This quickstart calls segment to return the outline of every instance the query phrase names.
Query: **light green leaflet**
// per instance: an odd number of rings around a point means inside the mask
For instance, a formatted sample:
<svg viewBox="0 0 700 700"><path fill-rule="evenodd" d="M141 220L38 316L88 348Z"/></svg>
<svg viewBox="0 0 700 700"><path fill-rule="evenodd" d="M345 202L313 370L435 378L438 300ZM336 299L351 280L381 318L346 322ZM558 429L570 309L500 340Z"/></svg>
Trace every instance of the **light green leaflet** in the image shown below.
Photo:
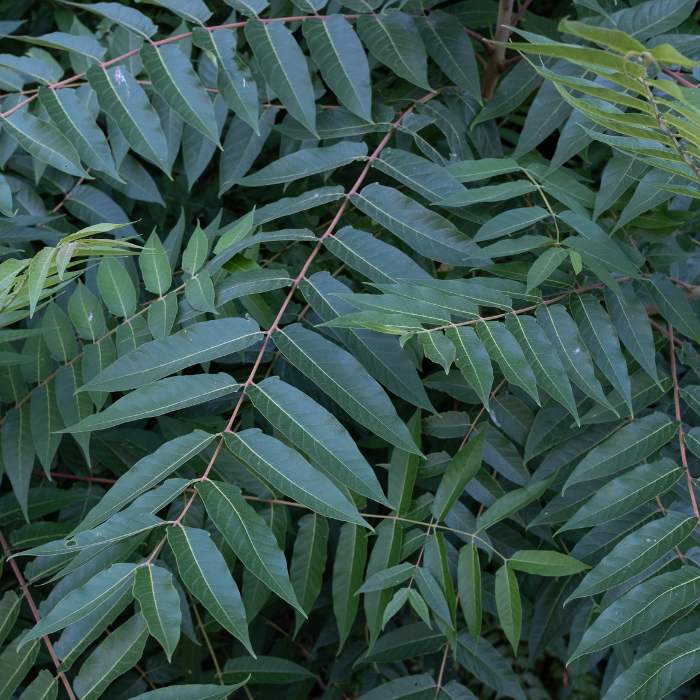
<svg viewBox="0 0 700 700"><path fill-rule="evenodd" d="M246 348L263 337L256 322L235 317L195 324L163 340L155 340L145 344L128 355L120 358L88 383L80 390L120 391L141 386L195 364L208 361Z"/></svg>

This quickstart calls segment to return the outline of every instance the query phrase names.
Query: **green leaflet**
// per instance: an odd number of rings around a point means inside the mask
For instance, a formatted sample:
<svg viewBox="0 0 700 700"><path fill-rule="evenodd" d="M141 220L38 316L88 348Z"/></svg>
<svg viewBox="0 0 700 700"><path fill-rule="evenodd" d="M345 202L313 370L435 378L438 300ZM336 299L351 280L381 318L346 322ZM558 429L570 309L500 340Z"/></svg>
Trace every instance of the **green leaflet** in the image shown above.
<svg viewBox="0 0 700 700"><path fill-rule="evenodd" d="M235 34L229 29L217 29L213 31L208 31L196 26L192 34L193 43L214 55L217 62L217 88L226 105L232 110L259 135L258 116L258 101L256 84L247 65L235 54L236 40Z"/></svg>
<svg viewBox="0 0 700 700"><path fill-rule="evenodd" d="M327 554L327 543L329 530L326 518L318 512L303 516L299 521L299 531L295 541L290 568L290 580L301 610L295 610L296 623L295 630L296 635L309 614L321 590Z"/></svg>
<svg viewBox="0 0 700 700"><path fill-rule="evenodd" d="M559 531L594 526L618 517L663 494L682 477L684 470L668 457L657 462L642 465L613 480L601 488Z"/></svg>
<svg viewBox="0 0 700 700"><path fill-rule="evenodd" d="M644 459L668 442L675 434L679 425L661 412L657 412L624 426L604 443L593 449L576 467L568 479L564 487L566 489L575 484L615 473Z"/></svg>
<svg viewBox="0 0 700 700"><path fill-rule="evenodd" d="M614 681L605 698L621 697L626 699L637 700L643 697L658 700L696 675L700 669L700 633L694 631L671 639L665 642L656 649L638 660ZM646 692L648 687L654 688L652 693Z"/></svg>
<svg viewBox="0 0 700 700"><path fill-rule="evenodd" d="M126 7L114 2L99 2L88 5L84 5L84 9L93 12L109 19L132 32L140 35L145 39L149 39L157 30L156 25L147 17L137 9ZM67 2L66 4L83 7L78 3L73 3Z"/></svg>
<svg viewBox="0 0 700 700"><path fill-rule="evenodd" d="M296 608L300 607L290 583L284 554L279 548L275 537L263 520L244 499L237 487L220 482L208 481L196 485L197 490L201 495L208 513L233 550L246 567L272 590Z"/></svg>
<svg viewBox="0 0 700 700"><path fill-rule="evenodd" d="M612 588L633 578L645 570L686 539L697 525L696 519L674 512L669 512L665 517L647 523L621 540L583 580L571 595L568 600L596 594Z"/></svg>
<svg viewBox="0 0 700 700"><path fill-rule="evenodd" d="M398 75L429 92L431 88L427 78L427 62L426 51L417 28L412 19L406 14L392 8L374 18L362 14L357 24L359 35L363 42L376 57Z"/></svg>
<svg viewBox="0 0 700 700"><path fill-rule="evenodd" d="M22 641L22 645L52 632L60 630L88 615L107 599L127 581L132 581L137 565L131 564L114 564L108 569L99 573L84 585L75 589L64 598L39 622L30 631Z"/></svg>
<svg viewBox="0 0 700 700"><path fill-rule="evenodd" d="M384 226L418 252L426 257L450 264L463 265L468 263L469 259L480 255L479 249L450 222L446 219L396 190L377 184L367 185L359 194L350 195L352 203L380 224Z"/></svg>
<svg viewBox="0 0 700 700"><path fill-rule="evenodd" d="M291 683L314 677L312 673L298 664L285 659L269 656L260 656L256 658L242 657L227 660L223 670L226 679L237 680L241 678L246 678L253 683L268 684Z"/></svg>
<svg viewBox="0 0 700 700"><path fill-rule="evenodd" d="M89 530L119 511L134 499L154 486L171 474L180 466L195 456L213 440L215 436L196 429L194 432L171 440L140 460L118 480L108 493L87 515L75 532Z"/></svg>
<svg viewBox="0 0 700 700"><path fill-rule="evenodd" d="M498 569L495 578L495 597L499 619L506 635L516 654L521 633L522 613L520 594L517 579L512 569L506 564Z"/></svg>
<svg viewBox="0 0 700 700"><path fill-rule="evenodd" d="M52 90L42 87L39 91L39 98L54 123L72 144L80 157L90 168L103 172L117 180L122 181L115 168L113 157L103 133L92 118L88 110L79 99L75 90Z"/></svg>
<svg viewBox="0 0 700 700"><path fill-rule="evenodd" d="M234 434L226 433L225 439L228 449L245 462L257 473L276 488L318 513L341 520L367 526L358 512L337 487L321 472L315 469L298 453L283 443L262 433L259 429L251 429Z"/></svg>
<svg viewBox="0 0 700 700"><path fill-rule="evenodd" d="M18 141L23 148L41 161L47 163L62 172L81 177L89 177L80 164L80 158L70 140L65 136L52 124L22 111L16 111L6 118L0 118L0 124L4 130Z"/></svg>
<svg viewBox="0 0 700 700"><path fill-rule="evenodd" d="M558 552L537 550L522 550L509 557L507 565L513 569L543 576L564 576L578 573L590 567L569 556Z"/></svg>
<svg viewBox="0 0 700 700"><path fill-rule="evenodd" d="M533 317L522 315L508 314L505 321L506 327L513 335L520 346L530 366L533 370L538 384L548 392L550 396L554 398L564 405L578 422L578 414L572 390L563 365L541 328Z"/></svg>
<svg viewBox="0 0 700 700"><path fill-rule="evenodd" d="M189 366L214 359L233 352L244 349L263 337L254 321L234 318L229 318L195 324L163 340L155 340L147 343L128 355L120 358L88 383L81 390L121 391L154 381Z"/></svg>
<svg viewBox="0 0 700 700"><path fill-rule="evenodd" d="M477 525L478 531L484 530L499 521L512 515L526 505L542 496L552 482L553 477L546 481L532 482L527 486L510 492L500 498L481 515L477 519Z"/></svg>
<svg viewBox="0 0 700 700"><path fill-rule="evenodd" d="M480 322L476 324L476 329L480 339L492 360L496 361L509 382L516 384L526 390L539 405L539 396L537 392L535 375L517 341L502 322Z"/></svg>
<svg viewBox="0 0 700 700"><path fill-rule="evenodd" d="M13 409L9 411L2 426L0 434L2 438L2 456L6 472L25 518L29 523L29 516L27 503L32 469L35 455L35 450L31 430L31 422L30 407L26 404L18 409Z"/></svg>
<svg viewBox="0 0 700 700"><path fill-rule="evenodd" d="M437 522L444 519L447 514L463 491L468 482L472 479L481 466L483 454L486 430L482 429L475 438L468 442L451 460L437 490L431 510Z"/></svg>
<svg viewBox="0 0 700 700"><path fill-rule="evenodd" d="M331 15L322 20L311 19L303 23L303 32L313 58L319 67L326 82L344 106L366 121L371 121L371 93L368 63L361 44L351 25L340 15Z"/></svg>
<svg viewBox="0 0 700 700"><path fill-rule="evenodd" d="M362 579L367 558L367 537L365 528L346 522L341 528L338 542L337 555L334 562L332 584L333 608L337 620L340 637L340 647L342 648L350 632L356 617L359 605L359 599L355 596L362 583Z"/></svg>
<svg viewBox="0 0 700 700"><path fill-rule="evenodd" d="M463 326L464 327L448 328L445 333L456 349L456 358L455 362L466 380L477 393L483 404L487 409L489 404L489 396L493 382L493 370L489 355L482 342L471 327Z"/></svg>
<svg viewBox="0 0 700 700"><path fill-rule="evenodd" d="M168 541L175 555L179 573L183 582L220 624L244 644L250 653L254 656L249 639L245 613L238 589L221 554L211 540L207 531L182 526L168 528L167 533Z"/></svg>
<svg viewBox="0 0 700 700"><path fill-rule="evenodd" d="M19 613L21 598L16 595L13 591L7 591L0 601L0 643L4 643L5 640L13 627Z"/></svg>
<svg viewBox="0 0 700 700"><path fill-rule="evenodd" d="M138 613L108 636L83 664L74 682L74 687L81 699L92 700L99 697L111 682L139 661L143 652L149 632L146 622L142 614Z"/></svg>
<svg viewBox="0 0 700 700"><path fill-rule="evenodd" d="M367 154L367 145L343 141L332 146L321 148L305 149L284 157L265 167L253 174L235 181L234 184L255 187L267 186L291 181L312 175L335 169L356 161L364 160Z"/></svg>
<svg viewBox="0 0 700 700"><path fill-rule="evenodd" d="M387 505L387 501L373 471L362 456L348 433L331 413L294 387L272 377L251 388L248 393L254 406L284 435L319 464L328 473L353 490Z"/></svg>
<svg viewBox="0 0 700 700"><path fill-rule="evenodd" d="M256 19L250 19L246 24L245 33L261 70L266 80L288 109L291 115L305 126L311 132L316 136L314 96L312 85L305 59L290 31L281 22L263 23Z"/></svg>
<svg viewBox="0 0 700 700"><path fill-rule="evenodd" d="M540 305L536 313L538 322L556 351L570 380L589 396L606 407L612 408L605 396L599 381L596 377L592 359L579 334L578 328L563 306L557 305Z"/></svg>
<svg viewBox="0 0 700 700"><path fill-rule="evenodd" d="M398 417L382 388L351 355L315 333L306 330L299 325L293 325L272 334L273 340L285 357L301 371L315 381L322 389L359 422L371 428L375 433L395 446L415 454L421 454L413 442L405 425Z"/></svg>
<svg viewBox="0 0 700 700"><path fill-rule="evenodd" d="M181 685L160 688L137 696L138 700L177 700L211 700L223 700L243 685L248 680L248 676L242 682L231 685Z"/></svg>
<svg viewBox="0 0 700 700"><path fill-rule="evenodd" d="M120 66L107 70L92 65L86 75L97 95L100 106L115 122L126 140L133 150L156 163L167 174L169 170L167 158L168 147L156 113L142 88L128 71Z"/></svg>
<svg viewBox="0 0 700 700"><path fill-rule="evenodd" d="M700 577L693 568L684 567L677 570L659 575L640 584L614 602L601 613L585 634L572 659L587 653L592 652L646 631L676 612L691 604L700 594Z"/></svg>
<svg viewBox="0 0 700 700"><path fill-rule="evenodd" d="M650 278L649 283L640 288L648 293L665 319L674 326L674 328L696 342L700 342L700 325L693 312L688 301L682 291L662 274L656 273Z"/></svg>
<svg viewBox="0 0 700 700"><path fill-rule="evenodd" d="M181 614L179 604L179 596L172 584L172 574L165 569L155 566L144 566L137 569L134 579L133 590L134 597L138 600L150 634L158 640L165 650L169 661L172 657L180 637Z"/></svg>
<svg viewBox="0 0 700 700"><path fill-rule="evenodd" d="M158 235L153 231L150 236L139 257L139 262L143 276L146 289L159 296L163 296L170 286L172 276L168 256Z"/></svg>
<svg viewBox="0 0 700 700"><path fill-rule="evenodd" d="M152 82L153 87L163 98L169 106L181 116L186 123L190 124L221 147L219 141L215 114L209 97L193 69L189 60L176 44L166 44L159 48L146 43L139 53Z"/></svg>
<svg viewBox="0 0 700 700"><path fill-rule="evenodd" d="M20 697L23 700L56 700L58 692L58 685L57 681L48 670L41 670L35 679L29 684Z"/></svg>
<svg viewBox="0 0 700 700"><path fill-rule="evenodd" d="M41 642L37 640L32 641L27 647L23 632L17 638L10 642L0 656L0 699L9 700L18 686L33 666L39 652Z"/></svg>

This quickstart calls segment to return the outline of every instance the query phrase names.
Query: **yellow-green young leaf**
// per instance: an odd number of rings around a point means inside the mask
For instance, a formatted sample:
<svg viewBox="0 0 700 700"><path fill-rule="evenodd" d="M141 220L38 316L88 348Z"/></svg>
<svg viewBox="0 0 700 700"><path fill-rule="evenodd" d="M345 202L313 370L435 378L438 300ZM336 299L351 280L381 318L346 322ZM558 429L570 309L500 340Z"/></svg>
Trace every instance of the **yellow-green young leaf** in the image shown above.
<svg viewBox="0 0 700 700"><path fill-rule="evenodd" d="M444 519L469 482L476 474L481 466L483 455L486 433L486 429L482 429L477 434L475 438L466 443L451 460L440 483L430 510L438 523Z"/></svg>
<svg viewBox="0 0 700 700"><path fill-rule="evenodd" d="M136 152L155 163L167 174L169 173L168 160L168 146L156 111L151 105L145 92L141 86L125 67L119 65L109 69L91 66L87 73L87 77L97 96L100 108L112 118L131 148Z"/></svg>
<svg viewBox="0 0 700 700"><path fill-rule="evenodd" d="M513 569L543 576L566 576L578 573L590 567L569 556L556 551L536 550L520 550L508 558L508 566Z"/></svg>
<svg viewBox="0 0 700 700"><path fill-rule="evenodd" d="M576 467L564 485L564 491L575 484L613 474L639 462L658 450L676 434L679 424L660 412L655 412L623 427L602 444L590 451Z"/></svg>
<svg viewBox="0 0 700 700"><path fill-rule="evenodd" d="M29 267L28 276L28 283L30 306L30 317L33 316L36 306L44 288L50 267L54 264L55 252L55 248L47 247L41 250L32 260Z"/></svg>
<svg viewBox="0 0 700 700"><path fill-rule="evenodd" d="M142 614L138 613L129 620L111 633L104 640L83 664L73 683L74 689L82 700L96 700L104 691L112 681L134 666L140 659L150 632Z"/></svg>
<svg viewBox="0 0 700 700"><path fill-rule="evenodd" d="M559 31L576 36L607 47L618 53L625 55L629 52L644 52L646 49L643 44L622 31L601 27L594 26L581 22L564 19L559 24Z"/></svg>
<svg viewBox="0 0 700 700"><path fill-rule="evenodd" d="M172 583L172 573L160 567L149 565L138 568L134 577L133 594L141 606L141 612L145 620L150 634L156 638L165 650L169 661L172 657L180 637L181 614L178 594Z"/></svg>
<svg viewBox="0 0 700 700"><path fill-rule="evenodd" d="M290 568L290 580L301 610L295 610L296 623L294 635L296 635L310 612L321 590L327 555L327 543L329 530L326 518L318 513L313 513L302 517L299 521L299 531L295 540Z"/></svg>
<svg viewBox="0 0 700 700"><path fill-rule="evenodd" d="M499 620L507 638L510 642L516 655L522 627L522 609L518 584L516 574L506 563L498 569L495 578L495 597Z"/></svg>
<svg viewBox="0 0 700 700"><path fill-rule="evenodd" d="M569 251L569 255L574 272L574 274L579 275L582 271L582 257L580 253L575 251Z"/></svg>
<svg viewBox="0 0 700 700"><path fill-rule="evenodd" d="M161 296L169 289L171 282L171 271L167 254L159 237L154 230L151 234L146 244L143 248L139 256L139 261L146 289L156 295Z"/></svg>
<svg viewBox="0 0 700 700"><path fill-rule="evenodd" d="M355 596L362 583L362 579L367 558L367 537L365 528L350 523L345 523L340 530L333 570L332 585L333 609L336 619L340 636L339 647L342 649L354 623L359 605L359 599Z"/></svg>
<svg viewBox="0 0 700 700"><path fill-rule="evenodd" d="M265 79L287 108L290 114L313 134L317 136L315 124L316 118L313 87L304 55L290 32L282 22L264 23L257 19L251 19L246 22L245 34Z"/></svg>
<svg viewBox="0 0 700 700"><path fill-rule="evenodd" d="M475 639L479 639L482 623L481 580L481 572L476 545L472 542L462 547L459 552L458 569L458 586L462 610L469 630Z"/></svg>
<svg viewBox="0 0 700 700"><path fill-rule="evenodd" d="M223 230L221 235L214 248L214 253L217 254L250 235L254 227L255 207L251 212L229 227Z"/></svg>
<svg viewBox="0 0 700 700"><path fill-rule="evenodd" d="M222 555L205 530L181 526L167 528L168 541L175 555L180 576L184 584L222 626L243 643L250 653L255 656L250 644L245 613L238 588L230 573Z"/></svg>
<svg viewBox="0 0 700 700"><path fill-rule="evenodd" d="M23 631L16 639L10 642L0 656L0 700L8 700L13 696L14 692L31 669L39 652L41 641L36 639L28 644Z"/></svg>

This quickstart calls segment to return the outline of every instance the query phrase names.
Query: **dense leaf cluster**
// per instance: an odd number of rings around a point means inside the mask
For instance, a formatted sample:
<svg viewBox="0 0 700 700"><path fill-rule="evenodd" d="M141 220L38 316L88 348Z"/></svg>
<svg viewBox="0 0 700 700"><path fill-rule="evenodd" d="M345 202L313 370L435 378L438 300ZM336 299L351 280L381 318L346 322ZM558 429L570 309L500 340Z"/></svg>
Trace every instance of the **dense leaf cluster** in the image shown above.
<svg viewBox="0 0 700 700"><path fill-rule="evenodd" d="M700 301L697 215L700 211L700 37L695 0L460 1L451 4L420 0L165 0L83 3L14 1L0 4L0 409L0 539L3 561L0 607L0 700L221 700L225 698L411 700L594 698L645 700L695 696L700 665Z"/></svg>

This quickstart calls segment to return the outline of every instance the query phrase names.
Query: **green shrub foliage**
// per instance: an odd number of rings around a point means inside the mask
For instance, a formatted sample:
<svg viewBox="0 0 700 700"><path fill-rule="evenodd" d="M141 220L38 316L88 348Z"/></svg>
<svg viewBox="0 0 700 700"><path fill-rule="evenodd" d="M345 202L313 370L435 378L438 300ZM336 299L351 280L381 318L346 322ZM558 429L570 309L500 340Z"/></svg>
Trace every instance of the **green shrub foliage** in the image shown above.
<svg viewBox="0 0 700 700"><path fill-rule="evenodd" d="M458 1L406 0L163 0L83 3L18 0L0 3L0 388L2 597L0 601L0 700L192 700L257 699L467 700L580 698L626 700L696 697L700 660L700 541L697 480L700 470L700 238L694 238L700 205L700 37L695 0Z"/></svg>

